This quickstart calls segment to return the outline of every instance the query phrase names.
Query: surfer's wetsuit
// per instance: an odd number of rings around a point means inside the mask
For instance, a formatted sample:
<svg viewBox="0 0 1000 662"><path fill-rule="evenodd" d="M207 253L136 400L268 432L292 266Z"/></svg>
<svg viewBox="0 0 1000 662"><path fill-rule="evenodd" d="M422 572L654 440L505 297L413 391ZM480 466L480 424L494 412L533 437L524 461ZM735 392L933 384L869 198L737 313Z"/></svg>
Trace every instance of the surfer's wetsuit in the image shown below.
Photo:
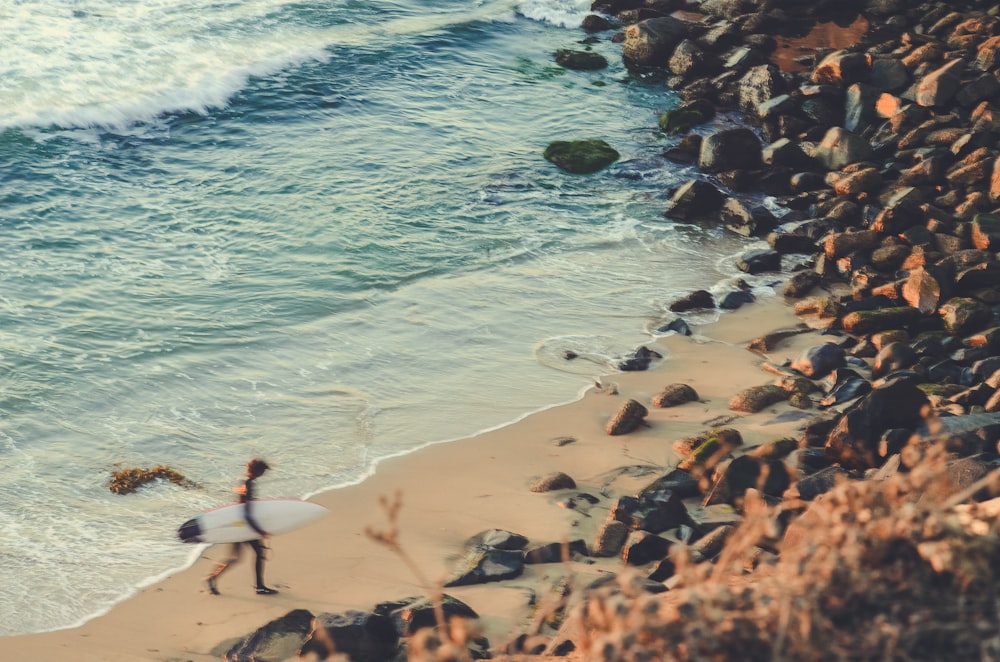
<svg viewBox="0 0 1000 662"><path fill-rule="evenodd" d="M252 512L252 505L254 498L254 483L255 477L248 477L245 481L242 488L237 490L240 495L239 502L245 504L245 518L248 525L262 537L246 541L255 553L255 568L256 590L257 594L272 594L278 592L264 585L263 576L263 569L265 557L265 549L262 538L267 534L259 525L254 518ZM217 595L216 579L233 563L240 559L243 542L232 543L230 556L226 560L219 562L218 567L207 579L208 586L211 593Z"/></svg>

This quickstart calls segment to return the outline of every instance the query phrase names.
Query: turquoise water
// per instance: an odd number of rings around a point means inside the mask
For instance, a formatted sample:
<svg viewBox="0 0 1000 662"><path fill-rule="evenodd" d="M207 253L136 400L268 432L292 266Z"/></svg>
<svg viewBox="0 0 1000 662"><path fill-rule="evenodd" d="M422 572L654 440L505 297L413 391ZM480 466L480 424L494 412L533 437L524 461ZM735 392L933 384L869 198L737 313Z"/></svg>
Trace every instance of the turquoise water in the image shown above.
<svg viewBox="0 0 1000 662"><path fill-rule="evenodd" d="M630 79L608 34L592 47L612 62L604 72L566 72L553 64L556 48L583 48L579 24L590 2L547 0L525 2L249 0L26 0L0 7L0 522L0 635L69 627L100 613L141 586L192 561L192 549L174 540L174 529L192 514L227 501L248 457L260 453L275 467L259 486L263 496L304 496L362 480L381 459L508 423L534 410L573 399L619 357L648 341L678 294L734 277L733 258L747 243L719 231L675 224L663 217L666 190L691 174L661 159L666 140L656 129L656 116L677 102L661 84ZM602 137L623 154L619 163L592 177L566 175L540 157L551 140ZM196 491L162 484L128 496L112 495L106 485L115 467L169 464L202 486ZM594 360L564 362L566 349Z"/></svg>

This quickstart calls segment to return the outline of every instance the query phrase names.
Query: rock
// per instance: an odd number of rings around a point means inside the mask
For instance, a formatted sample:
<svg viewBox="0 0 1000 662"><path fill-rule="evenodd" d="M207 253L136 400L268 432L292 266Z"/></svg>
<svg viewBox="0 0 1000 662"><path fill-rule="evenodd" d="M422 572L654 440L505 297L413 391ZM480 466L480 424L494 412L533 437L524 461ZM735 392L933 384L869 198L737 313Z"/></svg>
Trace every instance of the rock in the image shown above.
<svg viewBox="0 0 1000 662"><path fill-rule="evenodd" d="M871 145L862 137L852 133L841 127L834 126L828 130L812 155L826 170L840 170L851 164L870 159L873 155Z"/></svg>
<svg viewBox="0 0 1000 662"><path fill-rule="evenodd" d="M580 51L565 49L558 49L555 54L555 61L558 65L568 69L589 71L602 69L608 67L608 61L602 55L588 51Z"/></svg>
<svg viewBox="0 0 1000 662"><path fill-rule="evenodd" d="M762 104L784 92L786 85L777 67L769 64L762 64L751 68L741 77L737 86L737 106L746 112L754 115L758 114L758 107Z"/></svg>
<svg viewBox="0 0 1000 662"><path fill-rule="evenodd" d="M724 202L719 210L719 219L729 230L744 236L765 236L775 228L778 221L768 209L760 205L750 208L736 198L729 198Z"/></svg>
<svg viewBox="0 0 1000 662"><path fill-rule="evenodd" d="M961 336L984 327L992 321L992 311L989 306L973 299L965 297L954 297L941 305L938 312L944 323L945 328L948 333Z"/></svg>
<svg viewBox="0 0 1000 662"><path fill-rule="evenodd" d="M688 39L683 39L674 49L672 54L667 63L669 70L677 75L687 77L699 75L709 68L709 57L704 50L693 41Z"/></svg>
<svg viewBox="0 0 1000 662"><path fill-rule="evenodd" d="M485 546L503 550L521 550L527 545L528 540L525 536L501 529L488 529L469 538L464 545L466 547L474 547Z"/></svg>
<svg viewBox="0 0 1000 662"><path fill-rule="evenodd" d="M703 180L692 179L686 182L676 189L667 204L666 215L677 220L686 221L693 221L709 219L714 220L725 199L724 195L712 184Z"/></svg>
<svg viewBox="0 0 1000 662"><path fill-rule="evenodd" d="M685 312L696 309L711 309L715 307L714 299L711 293L706 290L698 290L677 300L670 304L669 309L672 312Z"/></svg>
<svg viewBox="0 0 1000 662"><path fill-rule="evenodd" d="M433 600L425 596L414 596L402 600L378 603L373 609L373 613L391 620L397 632L404 637L410 637L421 629L436 627L437 623L436 605ZM439 606L445 622L449 622L454 618L472 620L480 618L477 612L464 602L447 594L441 594Z"/></svg>
<svg viewBox="0 0 1000 662"><path fill-rule="evenodd" d="M870 382L851 370L847 370L843 376L839 376L829 393L820 400L820 408L824 408L847 402L867 394L871 391L872 387Z"/></svg>
<svg viewBox="0 0 1000 662"><path fill-rule="evenodd" d="M714 430L706 435L697 437L694 446L684 459L678 464L677 469L687 472L703 470L715 465L721 459L743 443L742 437L737 430L729 428ZM783 393L785 392L777 387L773 387ZM676 442L673 449L677 450Z"/></svg>
<svg viewBox="0 0 1000 662"><path fill-rule="evenodd" d="M622 405L620 409L607 425L606 430L607 434L613 436L627 434L646 424L644 420L648 414L648 410L640 403L634 399L630 399Z"/></svg>
<svg viewBox="0 0 1000 662"><path fill-rule="evenodd" d="M639 498L646 494L670 492L682 499L697 496L701 493L698 481L689 473L680 469L674 469L665 475L659 478L642 490L639 495Z"/></svg>
<svg viewBox="0 0 1000 662"><path fill-rule="evenodd" d="M622 45L622 57L628 67L665 67L674 49L686 36L686 27L682 21L671 16L643 20L626 28Z"/></svg>
<svg viewBox="0 0 1000 662"><path fill-rule="evenodd" d="M587 139L589 140L557 141L550 143L543 153L544 158L565 171L576 174L590 174L601 170L619 159L620 154L604 141L599 139Z"/></svg>
<svg viewBox="0 0 1000 662"><path fill-rule="evenodd" d="M881 239L877 231L870 230L833 233L828 235L824 242L824 252L829 259L837 259L859 251L869 250L875 247Z"/></svg>
<svg viewBox="0 0 1000 662"><path fill-rule="evenodd" d="M227 662L253 662L257 660L282 660L294 658L307 640L312 629L313 621L313 614L305 609L296 609L275 620L271 621L230 647L221 658Z"/></svg>
<svg viewBox="0 0 1000 662"><path fill-rule="evenodd" d="M890 428L915 429L923 420L923 410L928 403L927 396L917 387L915 379L902 375L889 379L866 395L855 405L845 412L827 438L824 448L828 457L847 469L864 470L880 466L885 458L880 455L879 442L883 433Z"/></svg>
<svg viewBox="0 0 1000 662"><path fill-rule="evenodd" d="M737 309L743 305L754 302L756 298L752 292L748 290L736 290L727 293L719 303L719 308L725 310L733 310Z"/></svg>
<svg viewBox="0 0 1000 662"><path fill-rule="evenodd" d="M736 260L736 265L739 270L751 274L757 274L767 272L776 272L781 270L781 254L776 251L765 249L755 249L744 253Z"/></svg>
<svg viewBox="0 0 1000 662"><path fill-rule="evenodd" d="M972 242L977 249L986 251L988 250L995 251L1000 249L1000 215L992 214L977 213L973 218L971 223L972 235Z"/></svg>
<svg viewBox="0 0 1000 662"><path fill-rule="evenodd" d="M960 57L949 61L941 67L923 77L917 84L914 98L917 104L926 107L940 107L945 105L953 99L962 85L961 76L966 64Z"/></svg>
<svg viewBox="0 0 1000 662"><path fill-rule="evenodd" d="M697 563L714 558L720 554L726 542L736 527L732 525L723 525L716 528L697 540L688 547L693 561Z"/></svg>
<svg viewBox="0 0 1000 662"><path fill-rule="evenodd" d="M835 466L830 466L797 480L795 487L799 498L810 501L832 489L839 481L847 479L850 474L845 469Z"/></svg>
<svg viewBox="0 0 1000 662"><path fill-rule="evenodd" d="M574 540L567 543L555 542L537 546L525 551L523 556L525 564L537 564L556 563L589 556L585 543L581 540Z"/></svg>
<svg viewBox="0 0 1000 662"><path fill-rule="evenodd" d="M653 397L652 401L653 407L663 408L667 408L698 400L698 394L691 386L681 383L667 385L666 387Z"/></svg>
<svg viewBox="0 0 1000 662"><path fill-rule="evenodd" d="M443 586L450 587L480 584L506 580L519 576L523 571L524 565L522 553L515 550L503 550L481 545L465 549L452 565L451 578Z"/></svg>
<svg viewBox="0 0 1000 662"><path fill-rule="evenodd" d="M855 335L862 335L891 329L904 328L918 321L920 317L920 311L907 306L864 311L854 311L844 316L841 320L841 326L848 333Z"/></svg>
<svg viewBox="0 0 1000 662"><path fill-rule="evenodd" d="M803 270L793 274L786 283L783 289L783 296L790 298L801 298L807 296L821 281L821 276L814 271L809 271Z"/></svg>
<svg viewBox="0 0 1000 662"><path fill-rule="evenodd" d="M733 459L717 477L716 481L704 502L705 506L727 503L735 506L739 511L744 494L749 489L755 489L773 497L780 497L790 484L790 477L781 460L764 460L748 454Z"/></svg>
<svg viewBox="0 0 1000 662"><path fill-rule="evenodd" d="M814 68L811 79L814 84L828 84L846 87L858 82L868 80L872 71L867 57L864 53L839 50L826 55Z"/></svg>
<svg viewBox="0 0 1000 662"><path fill-rule="evenodd" d="M825 343L807 349L791 364L791 368L812 379L819 379L825 376L835 369L840 367L844 364L845 354L843 348L832 343Z"/></svg>
<svg viewBox="0 0 1000 662"><path fill-rule="evenodd" d="M611 557L615 556L620 552L631 529L627 524L615 519L609 519L604 522L597 532L592 552L592 555L596 557Z"/></svg>
<svg viewBox="0 0 1000 662"><path fill-rule="evenodd" d="M729 401L729 410L751 413L756 413L774 404L788 399L789 395L784 389L774 385L764 385L747 388L737 394Z"/></svg>
<svg viewBox="0 0 1000 662"><path fill-rule="evenodd" d="M313 621L312 632L300 651L302 658L314 652L321 660L335 653L344 656L353 662L382 662L396 657L399 640L399 635L390 618L376 614L352 610L341 614L324 613L317 615Z"/></svg>
<svg viewBox="0 0 1000 662"><path fill-rule="evenodd" d="M932 275L924 269L913 269L902 286L902 297L910 306L916 309L923 315L928 315L936 311L940 303L942 294L940 282Z"/></svg>
<svg viewBox="0 0 1000 662"><path fill-rule="evenodd" d="M529 488L531 492L539 493L565 489L574 489L576 485L575 481L568 475L562 472L552 472L537 479L531 484Z"/></svg>
<svg viewBox="0 0 1000 662"><path fill-rule="evenodd" d="M762 146L760 140L752 130L745 128L737 128L718 131L703 138L699 155L698 167L704 172L711 173L740 169L753 170L761 167L761 156Z"/></svg>
<svg viewBox="0 0 1000 662"><path fill-rule="evenodd" d="M646 347L642 346L635 350L632 356L625 359L617 364L617 369L623 371L643 371L648 369L653 360L663 358L661 354Z"/></svg>
<svg viewBox="0 0 1000 662"><path fill-rule="evenodd" d="M668 490L654 491L645 490L637 497L621 496L612 508L609 516L628 525L632 529L637 529L653 533L659 533L684 525L693 527L695 525L681 497L677 494Z"/></svg>
<svg viewBox="0 0 1000 662"><path fill-rule="evenodd" d="M668 540L654 534L643 531L633 531L626 540L622 552L622 559L627 565L639 566L663 559L667 554L672 543Z"/></svg>
<svg viewBox="0 0 1000 662"><path fill-rule="evenodd" d="M913 366L917 359L916 354L907 342L891 342L882 348L876 356L873 364L872 373L873 378L878 378L887 375L892 372Z"/></svg>

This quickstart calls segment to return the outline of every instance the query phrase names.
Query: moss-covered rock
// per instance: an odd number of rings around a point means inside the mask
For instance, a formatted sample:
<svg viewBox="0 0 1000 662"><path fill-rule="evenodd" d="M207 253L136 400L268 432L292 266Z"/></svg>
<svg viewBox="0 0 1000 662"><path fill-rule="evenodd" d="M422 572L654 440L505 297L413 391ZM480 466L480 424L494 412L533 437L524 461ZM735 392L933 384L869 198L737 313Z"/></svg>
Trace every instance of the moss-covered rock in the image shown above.
<svg viewBox="0 0 1000 662"><path fill-rule="evenodd" d="M117 494L127 494L135 492L139 487L155 481L168 481L180 486L190 488L197 487L197 485L172 468L161 464L151 468L134 468L122 469L114 471L109 482L109 490Z"/></svg>
<svg viewBox="0 0 1000 662"><path fill-rule="evenodd" d="M604 141L599 139L568 141L554 141L544 150L543 157L565 171L576 174L588 174L596 172L606 167L620 158L620 154Z"/></svg>
<svg viewBox="0 0 1000 662"><path fill-rule="evenodd" d="M855 311L844 316L841 320L841 326L846 332L856 335L863 335L887 330L900 329L918 321L921 315L917 309L908 306L866 311Z"/></svg>
<svg viewBox="0 0 1000 662"><path fill-rule="evenodd" d="M565 49L560 49L555 52L555 60L557 64L565 68L573 70L590 71L602 69L608 67L608 62L606 58L599 54L588 51L580 51Z"/></svg>
<svg viewBox="0 0 1000 662"><path fill-rule="evenodd" d="M700 111L696 109L675 109L661 114L659 118L659 128L663 131L669 134L685 133L694 127L706 122L708 118Z"/></svg>

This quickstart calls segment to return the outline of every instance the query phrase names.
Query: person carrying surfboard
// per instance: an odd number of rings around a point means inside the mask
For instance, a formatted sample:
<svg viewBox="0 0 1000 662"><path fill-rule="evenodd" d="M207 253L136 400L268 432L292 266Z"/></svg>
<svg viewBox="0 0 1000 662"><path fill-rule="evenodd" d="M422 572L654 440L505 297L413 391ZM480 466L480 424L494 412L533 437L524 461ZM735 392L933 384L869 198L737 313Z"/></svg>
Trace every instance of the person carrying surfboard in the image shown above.
<svg viewBox="0 0 1000 662"><path fill-rule="evenodd" d="M270 536L255 520L253 515L254 481L265 473L270 467L263 459L255 458L246 463L246 479L243 484L233 489L239 496L239 502L245 505L245 520L250 527L259 534L260 538L245 541L253 550L255 554L255 565L256 593L263 595L273 595L279 591L265 585L263 579L263 570L265 558L265 547L263 541ZM231 543L230 556L223 561L217 563L215 570L206 578L209 591L213 595L220 595L216 582L220 575L232 564L238 561L241 555L243 542Z"/></svg>

